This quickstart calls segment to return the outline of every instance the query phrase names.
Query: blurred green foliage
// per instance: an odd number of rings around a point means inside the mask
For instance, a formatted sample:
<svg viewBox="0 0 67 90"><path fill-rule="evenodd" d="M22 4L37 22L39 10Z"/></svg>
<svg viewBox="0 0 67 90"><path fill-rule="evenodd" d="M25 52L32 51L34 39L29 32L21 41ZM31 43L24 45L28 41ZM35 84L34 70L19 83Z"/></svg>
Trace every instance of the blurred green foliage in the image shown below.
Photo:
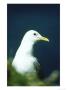
<svg viewBox="0 0 67 90"><path fill-rule="evenodd" d="M49 77L45 78L44 80L40 80L37 75L36 73L28 73L22 74L22 75L17 72L16 71L12 66L11 63L11 59L12 59L11 57L9 61L8 59L7 70L7 85L10 86L56 86L55 82L57 81L59 74L59 72L57 71L52 72Z"/></svg>

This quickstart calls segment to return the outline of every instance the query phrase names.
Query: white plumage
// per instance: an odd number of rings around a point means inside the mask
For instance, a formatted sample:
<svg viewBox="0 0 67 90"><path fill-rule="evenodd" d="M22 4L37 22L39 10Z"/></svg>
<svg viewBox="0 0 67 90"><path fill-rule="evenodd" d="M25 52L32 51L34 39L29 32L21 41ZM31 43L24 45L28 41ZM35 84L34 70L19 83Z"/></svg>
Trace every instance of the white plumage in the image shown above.
<svg viewBox="0 0 67 90"><path fill-rule="evenodd" d="M49 41L48 38L41 36L37 31L33 30L29 30L28 33L27 31L23 38L19 47L17 51L14 59L12 63L12 66L15 68L17 72L21 73L30 72L36 72L35 66L39 67L38 66L38 63L37 58L33 56L33 46L35 43L36 42L39 40Z"/></svg>

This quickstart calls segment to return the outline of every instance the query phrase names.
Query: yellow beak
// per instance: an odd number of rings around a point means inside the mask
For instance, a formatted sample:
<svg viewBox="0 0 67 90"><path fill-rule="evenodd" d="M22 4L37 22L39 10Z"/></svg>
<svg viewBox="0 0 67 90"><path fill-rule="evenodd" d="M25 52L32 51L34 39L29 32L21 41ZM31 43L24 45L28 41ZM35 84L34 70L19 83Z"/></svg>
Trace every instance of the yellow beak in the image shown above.
<svg viewBox="0 0 67 90"><path fill-rule="evenodd" d="M45 41L49 42L49 39L45 37L44 38L43 36L38 39L39 40Z"/></svg>

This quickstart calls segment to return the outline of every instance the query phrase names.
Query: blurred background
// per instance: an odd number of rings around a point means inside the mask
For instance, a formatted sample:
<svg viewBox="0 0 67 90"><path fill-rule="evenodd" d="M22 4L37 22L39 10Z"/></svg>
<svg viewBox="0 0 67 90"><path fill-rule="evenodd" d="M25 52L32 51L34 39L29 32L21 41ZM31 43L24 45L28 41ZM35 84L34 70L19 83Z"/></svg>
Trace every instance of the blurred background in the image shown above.
<svg viewBox="0 0 67 90"><path fill-rule="evenodd" d="M12 76L10 77L10 76L9 72L11 72L14 70L10 71L12 67L11 68L10 61L11 63L19 46L24 35L27 31L32 29L38 31L42 36L46 36L48 37L50 41L49 43L43 42L37 42L34 46L34 57L35 55L38 59L38 63L39 62L41 67L40 68L39 72L38 73L38 77L41 81L42 80L45 78L45 82L49 80L47 79L50 78L50 80L54 78L56 80L51 84L47 84L50 85L60 85L60 5L58 4L8 4L7 7L7 59L9 63L7 64L9 64L7 68L8 68L8 73L9 78L10 78L13 77L13 76ZM9 80L11 79L6 80L8 81L8 85L20 85L21 84L17 84L15 83L13 84L13 81L9 82L11 81ZM17 74L16 73L15 73L14 78ZM23 85L27 85L29 84L25 84ZM17 81L15 81L15 82L19 82ZM13 78L13 80L15 79ZM26 80L25 82L27 82ZM33 83L32 85L34 85ZM36 85L38 85L37 83ZM46 85L45 83L44 85Z"/></svg>

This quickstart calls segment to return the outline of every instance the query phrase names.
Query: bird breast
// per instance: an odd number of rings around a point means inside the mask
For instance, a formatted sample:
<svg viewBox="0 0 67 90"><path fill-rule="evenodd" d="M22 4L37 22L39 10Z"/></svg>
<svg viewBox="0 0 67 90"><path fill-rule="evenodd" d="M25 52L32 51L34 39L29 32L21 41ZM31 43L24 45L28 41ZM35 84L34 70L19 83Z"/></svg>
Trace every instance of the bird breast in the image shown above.
<svg viewBox="0 0 67 90"><path fill-rule="evenodd" d="M17 71L20 73L31 72L32 72L36 71L34 65L35 62L37 62L36 58L28 55L29 56L24 56L21 58L17 58L17 57L14 59L12 64L13 66L16 70Z"/></svg>

